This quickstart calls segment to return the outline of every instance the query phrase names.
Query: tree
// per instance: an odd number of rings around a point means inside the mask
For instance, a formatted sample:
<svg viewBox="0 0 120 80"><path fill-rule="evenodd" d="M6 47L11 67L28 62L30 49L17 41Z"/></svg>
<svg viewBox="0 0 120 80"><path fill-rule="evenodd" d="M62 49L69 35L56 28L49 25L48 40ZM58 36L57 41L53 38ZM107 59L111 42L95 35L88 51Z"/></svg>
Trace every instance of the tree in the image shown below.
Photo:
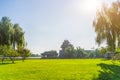
<svg viewBox="0 0 120 80"><path fill-rule="evenodd" d="M0 47L1 52L0 52L3 57L2 60L3 61L5 57L9 57L12 61L14 64L14 58L16 55L17 54L18 54L16 50L20 49L19 50L22 48L24 53L29 53L29 50L25 48L25 44L24 33L22 29L19 25L20 24L12 24L10 19L7 17L2 17L1 21L0 22L0 45L1 49Z"/></svg>
<svg viewBox="0 0 120 80"><path fill-rule="evenodd" d="M0 55L2 55L2 64L4 60L7 55L6 52L7 54L7 46L0 46Z"/></svg>
<svg viewBox="0 0 120 80"><path fill-rule="evenodd" d="M23 63L26 58L27 57L31 55L29 54L31 54L29 49L23 48L22 47L17 50L18 54L18 55L22 57L22 58Z"/></svg>
<svg viewBox="0 0 120 80"><path fill-rule="evenodd" d="M96 35L97 33L96 41L99 45L103 42L106 41L108 46L108 50L112 52L115 52L118 46L119 48L120 46L120 2L118 1L114 2L110 5L112 6L109 6L105 4L103 4L102 9L97 11L97 15L94 21L93 20L93 25L95 29Z"/></svg>
<svg viewBox="0 0 120 80"><path fill-rule="evenodd" d="M63 50L60 50L59 55L60 58L66 58L65 49L69 47L73 47L73 46L68 40L64 40L64 41L61 46L61 49Z"/></svg>
<svg viewBox="0 0 120 80"><path fill-rule="evenodd" d="M77 47L75 51L76 51L76 57L79 58L85 58L86 57L86 53L85 50L79 47Z"/></svg>
<svg viewBox="0 0 120 80"><path fill-rule="evenodd" d="M64 40L63 44L61 46L62 50L66 50L64 49L70 46L74 46L67 40Z"/></svg>
<svg viewBox="0 0 120 80"><path fill-rule="evenodd" d="M75 58L76 57L75 50L73 46L69 46L65 48L64 57L67 58Z"/></svg>
<svg viewBox="0 0 120 80"><path fill-rule="evenodd" d="M24 47L25 46L24 33L22 29L19 25L20 24L14 24L14 27L13 27L15 31L14 34L13 38L14 36L13 41L13 46L15 50L15 48Z"/></svg>
<svg viewBox="0 0 120 80"><path fill-rule="evenodd" d="M33 54L31 53L30 57L40 57L42 55L38 54Z"/></svg>
<svg viewBox="0 0 120 80"><path fill-rule="evenodd" d="M18 52L11 47L8 47L7 52L7 57L9 57L12 62L13 63L14 63L15 57L19 56L18 55Z"/></svg>
<svg viewBox="0 0 120 80"><path fill-rule="evenodd" d="M13 24L12 25L11 20L7 17L2 17L2 18L0 22L0 42L1 48L1 52L3 52L2 55L3 55L2 59L2 63L5 57L9 57L13 62L14 64L14 59L11 59L13 58L9 56L12 56L10 55L15 56L14 54L15 50L14 52L11 48L11 44L12 46L13 40L12 42L14 33ZM12 53L11 54L11 52L12 52Z"/></svg>
<svg viewBox="0 0 120 80"><path fill-rule="evenodd" d="M13 25L12 24L9 18L7 17L2 17L1 21L0 22L1 26L0 24L0 45L6 45L10 46L12 43L12 37L14 33Z"/></svg>
<svg viewBox="0 0 120 80"><path fill-rule="evenodd" d="M0 46L0 55L2 55L2 64L4 60L4 59L8 57L9 57L12 62L13 63L14 63L15 57L19 55L18 54L16 50L15 50L11 47L4 45L5 46Z"/></svg>
<svg viewBox="0 0 120 80"><path fill-rule="evenodd" d="M101 47L101 49L99 51L100 54L106 54L108 51L106 47Z"/></svg>

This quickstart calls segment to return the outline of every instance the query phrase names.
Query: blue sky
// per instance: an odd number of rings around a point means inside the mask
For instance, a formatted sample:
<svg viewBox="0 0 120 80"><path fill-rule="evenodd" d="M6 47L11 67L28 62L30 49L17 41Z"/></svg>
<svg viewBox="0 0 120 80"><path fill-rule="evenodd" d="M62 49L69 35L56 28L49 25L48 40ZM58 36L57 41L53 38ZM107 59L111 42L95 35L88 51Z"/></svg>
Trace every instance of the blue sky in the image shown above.
<svg viewBox="0 0 120 80"><path fill-rule="evenodd" d="M79 46L85 49L90 49L94 47L97 47L97 45L95 42L95 34L94 29L92 26L93 18L94 20L96 11L94 9L93 11L85 10L84 9L82 5L84 0L0 0L0 18L3 18L1 17L6 16L10 18L12 23L19 23L25 32L25 37L28 44L28 46L27 46L31 51L33 53L41 53L47 50L55 50L59 51L62 43L65 39L69 40L75 47L78 47ZM103 2L110 3L113 1L117 1L115 0L101 0ZM90 5L92 2L92 0L91 1ZM88 1L90 0L85 0Z"/></svg>

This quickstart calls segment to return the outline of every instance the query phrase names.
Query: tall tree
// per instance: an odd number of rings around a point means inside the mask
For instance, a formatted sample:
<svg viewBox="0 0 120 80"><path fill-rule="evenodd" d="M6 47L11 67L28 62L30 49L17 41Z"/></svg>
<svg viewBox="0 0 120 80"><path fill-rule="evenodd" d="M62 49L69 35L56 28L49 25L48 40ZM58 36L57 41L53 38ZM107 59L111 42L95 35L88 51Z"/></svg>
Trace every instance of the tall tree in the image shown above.
<svg viewBox="0 0 120 80"><path fill-rule="evenodd" d="M18 56L18 53L17 54L18 49L22 51L24 54L24 56L23 54L22 57L26 58L25 57L29 55L26 55L30 53L30 51L29 50L25 48L25 44L24 33L22 29L19 25L20 24L13 24L15 25L12 24L10 19L7 17L2 17L1 21L0 22L0 50L1 50L0 54L4 55L3 56L2 62L3 61L5 57L9 57L12 61L14 64L14 57L17 56ZM19 55L20 56L22 56L20 54Z"/></svg>
<svg viewBox="0 0 120 80"><path fill-rule="evenodd" d="M14 33L13 25L12 24L9 18L7 17L2 17L0 24L0 45L9 45L9 47L12 43L12 37Z"/></svg>
<svg viewBox="0 0 120 80"><path fill-rule="evenodd" d="M62 50L60 50L59 55L60 58L67 58L66 53L65 55L66 48L70 47L68 48L71 49L73 47L74 48L72 44L67 40L64 40L64 41L61 46Z"/></svg>
<svg viewBox="0 0 120 80"><path fill-rule="evenodd" d="M85 50L80 47L77 47L75 51L76 51L76 57L79 58L85 58L86 54Z"/></svg>
<svg viewBox="0 0 120 80"><path fill-rule="evenodd" d="M63 44L61 46L62 50L66 50L64 49L70 46L74 46L67 40L64 40Z"/></svg>
<svg viewBox="0 0 120 80"><path fill-rule="evenodd" d="M73 46L69 46L65 48L65 53L64 51L65 58L76 58L76 55L75 50Z"/></svg>
<svg viewBox="0 0 120 80"><path fill-rule="evenodd" d="M114 2L109 6L105 4L103 4L102 9L97 11L97 15L94 21L93 20L93 25L95 29L96 35L97 33L96 41L99 45L103 42L106 41L108 46L108 50L114 52L115 52L116 48L119 47L120 47L120 3L119 1L115 1L117 2Z"/></svg>
<svg viewBox="0 0 120 80"><path fill-rule="evenodd" d="M14 37L13 42L14 40L13 44L14 50L15 48L24 47L25 43L24 37L24 33L22 29L19 25L20 24L14 24L14 27L13 27L15 31L14 33Z"/></svg>

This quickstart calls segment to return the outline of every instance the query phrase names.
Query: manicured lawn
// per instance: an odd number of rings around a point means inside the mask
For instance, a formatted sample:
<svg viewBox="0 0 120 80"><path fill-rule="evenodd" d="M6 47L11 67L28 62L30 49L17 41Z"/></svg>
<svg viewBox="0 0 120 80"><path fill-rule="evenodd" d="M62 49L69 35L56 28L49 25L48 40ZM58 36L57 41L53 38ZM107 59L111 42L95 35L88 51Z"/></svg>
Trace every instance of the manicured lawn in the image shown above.
<svg viewBox="0 0 120 80"><path fill-rule="evenodd" d="M116 63L114 66L110 60L94 59L54 59L56 60L51 59L47 59L45 60L26 60L25 62L19 61L15 61L15 64L1 64L0 62L0 80L120 80L120 62L116 62Z"/></svg>

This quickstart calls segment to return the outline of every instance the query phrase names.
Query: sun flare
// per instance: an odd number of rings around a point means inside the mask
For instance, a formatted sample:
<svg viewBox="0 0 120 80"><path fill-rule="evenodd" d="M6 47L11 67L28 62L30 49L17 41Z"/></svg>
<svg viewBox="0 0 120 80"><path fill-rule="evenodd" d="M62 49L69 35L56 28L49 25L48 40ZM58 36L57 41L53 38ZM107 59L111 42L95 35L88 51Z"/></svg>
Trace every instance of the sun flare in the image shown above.
<svg viewBox="0 0 120 80"><path fill-rule="evenodd" d="M83 3L83 10L87 12L88 10L88 12L93 11L95 11L100 8L101 4L101 1L99 0L84 0Z"/></svg>

